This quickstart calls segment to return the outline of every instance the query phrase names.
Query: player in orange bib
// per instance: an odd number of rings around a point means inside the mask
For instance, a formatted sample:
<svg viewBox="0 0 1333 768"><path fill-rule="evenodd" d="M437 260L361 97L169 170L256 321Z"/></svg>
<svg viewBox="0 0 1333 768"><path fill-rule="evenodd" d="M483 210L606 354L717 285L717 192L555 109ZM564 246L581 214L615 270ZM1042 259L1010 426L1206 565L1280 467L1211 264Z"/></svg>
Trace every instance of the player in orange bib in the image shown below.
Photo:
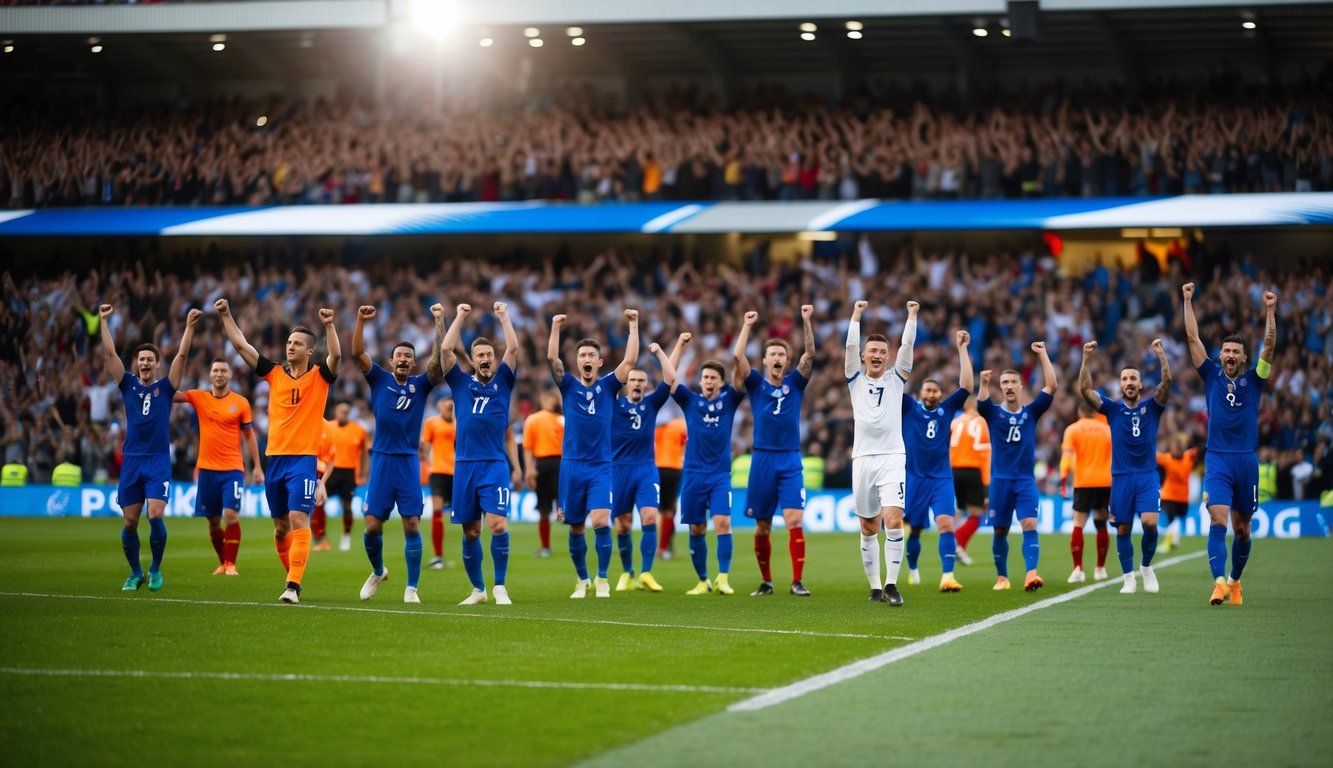
<svg viewBox="0 0 1333 768"><path fill-rule="evenodd" d="M654 439L655 457L661 484L659 515L659 545L658 556L665 561L675 557L672 542L687 439L686 422L682 416L678 415L669 421L656 427Z"/></svg>
<svg viewBox="0 0 1333 768"><path fill-rule="evenodd" d="M311 546L310 515L316 503L323 503L325 494L316 473L329 390L337 375L342 355L332 309L319 308L319 316L327 337L328 353L323 363L313 361L318 337L305 326L294 326L286 341L284 366L265 358L248 342L232 316L227 299L218 299L213 306L221 317L226 335L239 355L270 387L268 412L269 436L266 453L270 459L266 481L266 496L275 527L275 545L286 572L285 588L280 598L283 603L297 604Z"/></svg>
<svg viewBox="0 0 1333 768"><path fill-rule="evenodd" d="M968 398L961 413L951 423L950 448L950 463L953 470L955 498L963 522L955 526L957 560L964 565L971 565L973 561L966 551L967 544L976 532L985 513L990 481L991 449L988 423L977 412L976 399L974 395Z"/></svg>
<svg viewBox="0 0 1333 768"><path fill-rule="evenodd" d="M196 410L200 437L197 464L197 482L195 514L208 520L210 538L220 563L213 575L238 575L236 563L241 537L239 514L243 487L246 483L242 447L248 450L252 466L252 483L264 483L264 476L252 422L251 406L248 399L229 389L233 371L228 361L219 357L212 361L209 374L211 389L177 392L175 402L188 403Z"/></svg>
<svg viewBox="0 0 1333 768"><path fill-rule="evenodd" d="M430 569L444 569L443 547L445 534L445 510L452 507L452 492L455 467L455 445L457 426L452 397L443 397L438 402L438 415L425 420L420 441L421 457L429 459L429 482L432 506L432 542L435 554L429 564Z"/></svg>
<svg viewBox="0 0 1333 768"><path fill-rule="evenodd" d="M1157 464L1163 469L1163 481L1161 487L1161 507L1167 518L1167 527L1170 532L1164 551L1169 552L1172 547L1179 547L1186 519L1189 513L1190 476L1194 469L1198 450L1191 448L1186 450L1187 438L1182 434L1173 436L1168 442L1168 452L1157 452L1156 457ZM1181 521L1178 527L1172 527L1176 520Z"/></svg>
<svg viewBox="0 0 1333 768"><path fill-rule="evenodd" d="M1080 401L1078 408L1079 419L1067 427L1063 436L1060 472L1061 478L1061 496L1065 494L1067 478L1072 470L1074 477L1073 503L1074 519L1070 548L1074 567L1067 583L1080 583L1087 580L1083 569L1084 529L1091 512L1096 533L1096 567L1093 578L1098 581L1108 579L1105 564L1109 548L1108 515L1111 488L1111 430L1104 417L1099 414L1087 403Z"/></svg>
<svg viewBox="0 0 1333 768"><path fill-rule="evenodd" d="M551 518L558 505L557 500L564 429L564 418L561 411L561 398L559 390L547 389L540 395L541 409L526 418L523 430L523 447L525 463L525 485L535 493L537 511L539 515L539 531L540 547L537 555L543 558L550 557Z"/></svg>
<svg viewBox="0 0 1333 768"><path fill-rule="evenodd" d="M331 545L326 536L326 516L325 503L327 499L327 483L334 469L334 445L328 422L325 420L321 435L319 452L317 456L317 471L319 478L318 483L324 490L320 497L324 500L315 504L311 517L312 543L312 551L327 551L331 549Z"/></svg>
<svg viewBox="0 0 1333 768"><path fill-rule="evenodd" d="M342 512L343 534L339 547L340 551L350 551L353 522L353 501L357 487L367 484L370 459L370 441L367 431L360 423L350 420L351 404L343 399L334 405L334 419L327 422L328 433L333 443L333 470L326 484L327 495L339 499Z"/></svg>

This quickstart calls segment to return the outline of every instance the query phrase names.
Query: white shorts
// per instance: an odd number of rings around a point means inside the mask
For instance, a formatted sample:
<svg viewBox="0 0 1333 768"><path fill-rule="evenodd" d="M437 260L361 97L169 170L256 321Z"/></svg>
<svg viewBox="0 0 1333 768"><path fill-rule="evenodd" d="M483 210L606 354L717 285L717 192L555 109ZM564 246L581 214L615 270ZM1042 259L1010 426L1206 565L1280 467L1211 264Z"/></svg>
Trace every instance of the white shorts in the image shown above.
<svg viewBox="0 0 1333 768"><path fill-rule="evenodd" d="M852 464L852 483L856 514L861 518L878 519L884 507L903 508L905 504L906 454L881 454L854 458Z"/></svg>

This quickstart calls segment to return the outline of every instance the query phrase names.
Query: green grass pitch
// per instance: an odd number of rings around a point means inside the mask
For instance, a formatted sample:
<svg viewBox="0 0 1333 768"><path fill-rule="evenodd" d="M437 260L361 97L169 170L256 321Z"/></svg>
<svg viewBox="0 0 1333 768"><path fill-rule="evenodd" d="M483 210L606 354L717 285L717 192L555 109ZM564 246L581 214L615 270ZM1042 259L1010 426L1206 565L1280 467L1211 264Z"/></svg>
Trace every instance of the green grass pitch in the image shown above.
<svg viewBox="0 0 1333 768"><path fill-rule="evenodd" d="M1186 560L1159 569L1162 594L1121 596L1113 545L1109 564L1113 585L1008 621L761 711L727 711L736 702L1024 606L1070 593L1067 538L1043 537L1043 591L994 593L987 531L970 546L978 564L959 568L962 594L940 595L934 533L925 535L922 586L904 586L905 608L868 604L855 535L809 535L806 600L781 591L789 574L784 532L774 536L776 597L749 598L758 580L748 532L737 533L732 597L683 595L694 581L687 555L653 569L666 593L614 593L611 600L568 600L574 579L567 556L535 559L536 528L514 525L509 586L514 606L455 606L470 590L458 561L459 530L447 532L448 569L422 572L420 606L403 605L402 530L391 521L384 546L391 578L370 603L357 598L368 569L357 532L352 551L314 553L300 607L277 604L282 581L267 520L245 520L238 578L210 576L216 563L201 520L171 519L163 591L124 594L117 520L4 519L0 523L0 765L247 765L520 766L905 765L1312 766L1333 764L1333 577L1328 540L1256 540L1243 606L1208 607L1209 578L1200 540L1186 542ZM1009 568L1021 578L1021 555L1015 545Z"/></svg>

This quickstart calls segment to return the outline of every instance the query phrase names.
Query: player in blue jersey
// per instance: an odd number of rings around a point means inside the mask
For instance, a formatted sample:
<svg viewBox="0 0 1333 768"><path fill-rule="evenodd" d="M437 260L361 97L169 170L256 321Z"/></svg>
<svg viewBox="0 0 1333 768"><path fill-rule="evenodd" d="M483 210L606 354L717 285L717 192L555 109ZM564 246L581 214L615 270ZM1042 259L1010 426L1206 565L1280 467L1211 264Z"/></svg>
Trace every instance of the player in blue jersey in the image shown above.
<svg viewBox="0 0 1333 768"><path fill-rule="evenodd" d="M596 598L610 598L610 586L607 577L611 554L610 510L613 504L611 461L611 425L615 410L615 399L637 361L639 346L637 310L627 308L624 312L629 328L625 354L619 365L610 373L598 376L603 363L601 345L593 339L580 339L576 345L576 377L567 373L560 357L560 332L567 317L562 314L553 317L547 352L550 371L561 392L565 421L560 474L559 501L564 521L569 527L569 551L578 579L571 599L584 599L589 586L585 529L590 523L594 530L598 570L595 586Z"/></svg>
<svg viewBox="0 0 1333 768"><path fill-rule="evenodd" d="M1144 400L1141 371L1135 367L1125 367L1120 374L1121 401L1113 401L1093 388L1089 363L1097 348L1097 341L1086 342L1079 377L1079 391L1084 401L1106 416L1110 428L1112 457L1110 514L1117 528L1116 548L1125 578L1121 594L1133 594L1137 589L1133 558L1132 530L1135 514L1139 515L1142 526L1142 573L1145 592L1158 593L1159 585L1151 565L1156 550L1160 507L1160 489L1156 455L1157 435L1160 419L1168 401L1172 378L1162 341L1157 339L1150 343L1161 368L1161 380L1152 398Z"/></svg>
<svg viewBox="0 0 1333 768"><path fill-rule="evenodd" d="M803 394L812 370L814 353L814 335L811 322L814 306L804 304L801 308L804 336L804 349L795 371L787 374L791 353L790 345L782 339L772 338L764 343L763 374L751 368L745 352L751 330L758 317L758 312L746 312L733 350L734 374L737 388L743 388L750 399L753 416L753 452L748 483L746 515L754 519L756 525L754 548L763 582L750 596L774 595L771 572L771 530L773 515L780 508L788 533L792 570L791 595L810 596L802 581L805 556L805 539L802 526L805 497L800 431Z"/></svg>
<svg viewBox="0 0 1333 768"><path fill-rule="evenodd" d="M1011 369L1001 371L999 382L1004 401L998 406L990 400L990 370L982 371L977 405L979 414L987 420L992 442L992 479L988 515L994 528L993 553L997 574L994 590L1010 590L1007 565L1009 546L1007 537L1015 514L1022 530L1023 550L1026 572L1023 589L1033 592L1045 585L1038 573L1039 543L1037 531L1038 495L1034 476L1037 421L1050 407L1057 384L1056 374L1043 342L1033 342L1030 349L1038 356L1043 372L1044 387L1030 404L1020 406L1019 399L1024 389L1020 373Z"/></svg>
<svg viewBox="0 0 1333 768"><path fill-rule="evenodd" d="M920 584L918 564L921 551L920 534L931 525L932 514L939 531L938 549L942 565L940 592L960 592L962 587L953 574L957 552L953 523L955 501L953 476L950 460L951 425L956 415L963 410L974 386L974 373L968 349L970 333L959 330L955 336L960 368L958 388L947 398L942 399L940 383L934 379L925 379L920 390L920 402L905 393L902 399L904 441L907 452L906 469L907 481L904 516L911 528L906 545L910 584Z"/></svg>
<svg viewBox="0 0 1333 768"><path fill-rule="evenodd" d="M414 345L402 340L392 348L389 371L375 364L365 350L364 323L377 315L376 307L366 305L359 307L352 339L352 353L370 386L370 401L375 420L375 432L371 448L370 475L365 500L364 546L373 570L360 591L360 599L367 600L376 594L379 584L389 577L383 561L383 526L396 506L403 523L407 580L404 595L404 603L420 603L417 587L421 569L422 543L419 526L423 503L418 454L422 422L429 392L444 379L439 357L444 334L444 309L436 303L430 308L436 324L434 348L424 374L414 374L416 362Z"/></svg>
<svg viewBox="0 0 1333 768"><path fill-rule="evenodd" d="M125 405L126 429L123 450L124 461L117 488L117 500L123 514L122 549L132 572L121 588L125 591L135 591L146 583L155 592L163 587L161 564L167 540L167 531L163 517L170 489L171 469L169 423L171 404L181 380L195 329L202 314L201 310L189 309L178 349L165 381L157 379L162 352L152 343L139 345L134 352L135 374L129 373L117 353L109 325L114 308L105 303L99 307L101 338L106 358L106 371L118 384ZM139 521L146 503L149 521L152 559L146 580L140 561Z"/></svg>
<svg viewBox="0 0 1333 768"><path fill-rule="evenodd" d="M700 392L696 394L678 380L671 397L682 409L686 423L688 439L685 450L680 506L682 522L689 525L691 559L700 581L685 594L701 595L715 589L722 595L734 595L729 578L733 547L731 528L731 437L735 414L746 393L726 384L724 366L716 360L706 360L700 369ZM708 577L706 532L710 515L717 538L718 575L715 583ZM693 337L685 333L673 354L672 365L678 365L678 355Z"/></svg>
<svg viewBox="0 0 1333 768"><path fill-rule="evenodd" d="M658 412L670 398L670 389L676 382L676 373L670 359L657 343L651 343L648 350L657 357L662 368L663 381L651 392L647 392L648 380L646 371L636 367L629 372L625 388L626 395L617 399L611 432L613 456L612 481L612 514L623 572L616 586L615 591L628 591L635 588L661 593L662 587L651 574L657 547L657 528L661 486L654 453L655 430ZM642 528L641 545L642 570L636 582L634 577L632 543L632 514L635 507L639 509Z"/></svg>
<svg viewBox="0 0 1333 768"><path fill-rule="evenodd" d="M491 552L495 583L492 594L497 605L511 605L506 583L510 544L507 526L512 487L521 487L516 450L509 428L511 395L516 378L515 370L518 340L505 304L497 301L492 308L503 329L505 345L503 357L497 361L494 344L487 337L477 337L471 344L472 375L465 374L457 365L454 350L459 341L462 324L472 309L468 304L457 305L455 320L449 327L440 346L440 363L455 404L456 449L451 521L463 528L462 554L465 569L473 590L459 605L481 604L488 601L482 570L481 526L483 517L491 534Z"/></svg>
<svg viewBox="0 0 1333 768"><path fill-rule="evenodd" d="M1208 509L1210 522L1207 550L1214 584L1209 604L1218 605L1228 599L1233 606L1242 604L1241 576L1251 551L1251 518L1258 505L1257 423L1262 393L1271 374L1276 342L1276 295L1269 290L1262 293L1266 316L1263 345L1256 368L1248 369L1248 344L1244 337L1234 334L1223 338L1220 351L1221 365L1210 359L1200 338L1192 303L1195 286L1189 283L1182 287L1185 327L1192 365L1196 367L1204 383L1208 415L1203 500ZM1233 530L1232 566L1229 577L1223 579L1226 557L1226 529L1229 517Z"/></svg>

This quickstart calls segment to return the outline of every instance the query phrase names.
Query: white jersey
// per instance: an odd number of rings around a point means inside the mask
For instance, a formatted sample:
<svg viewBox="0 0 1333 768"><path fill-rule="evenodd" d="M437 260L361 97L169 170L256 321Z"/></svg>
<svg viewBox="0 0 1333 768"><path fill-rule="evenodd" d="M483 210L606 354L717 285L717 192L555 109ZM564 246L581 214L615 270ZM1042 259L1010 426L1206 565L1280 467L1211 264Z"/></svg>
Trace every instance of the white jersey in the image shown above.
<svg viewBox="0 0 1333 768"><path fill-rule="evenodd" d="M902 426L902 400L904 392L904 381L899 375L896 368L890 368L880 379L872 379L863 371L859 371L848 379L855 420L853 458L876 455L906 454Z"/></svg>

